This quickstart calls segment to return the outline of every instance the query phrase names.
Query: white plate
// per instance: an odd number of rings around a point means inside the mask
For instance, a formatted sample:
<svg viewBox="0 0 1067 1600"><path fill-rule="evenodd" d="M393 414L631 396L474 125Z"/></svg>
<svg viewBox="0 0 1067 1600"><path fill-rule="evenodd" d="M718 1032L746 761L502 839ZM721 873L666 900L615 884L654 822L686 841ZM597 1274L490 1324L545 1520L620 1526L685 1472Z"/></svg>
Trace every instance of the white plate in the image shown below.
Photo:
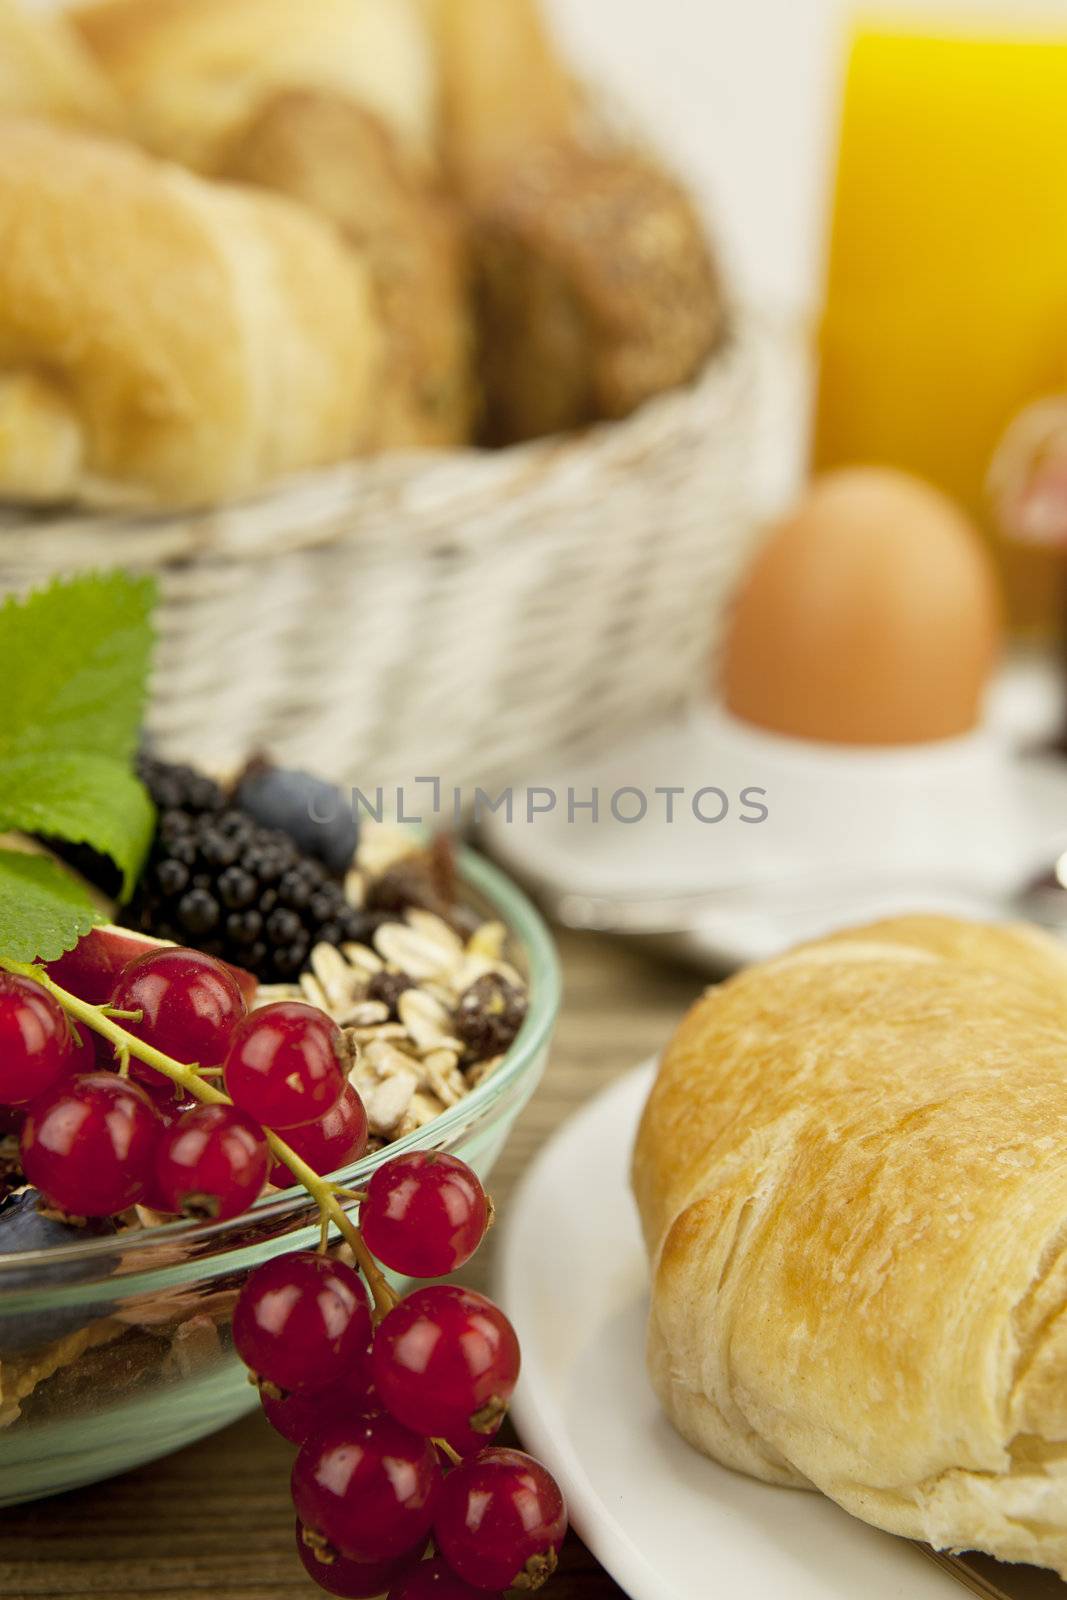
<svg viewBox="0 0 1067 1600"><path fill-rule="evenodd" d="M913 1545L869 1528L817 1494L764 1486L704 1459L681 1440L662 1417L645 1375L643 1352L647 1297L645 1260L627 1178L633 1136L654 1070L649 1066L621 1080L571 1119L541 1151L511 1202L497 1265L496 1294L516 1325L523 1348L523 1375L512 1410L523 1441L560 1478L577 1532L632 1600L701 1600L714 1594L760 1600L959 1600L963 1590Z"/></svg>

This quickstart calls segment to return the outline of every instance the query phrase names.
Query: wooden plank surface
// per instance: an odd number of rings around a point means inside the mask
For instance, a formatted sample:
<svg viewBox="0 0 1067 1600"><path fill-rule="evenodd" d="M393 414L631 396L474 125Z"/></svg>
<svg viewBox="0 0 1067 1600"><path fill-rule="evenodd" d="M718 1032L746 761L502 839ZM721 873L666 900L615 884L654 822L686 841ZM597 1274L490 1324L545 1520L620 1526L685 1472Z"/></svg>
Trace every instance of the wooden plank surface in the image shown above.
<svg viewBox="0 0 1067 1600"><path fill-rule="evenodd" d="M0 1600L169 1600L210 1596L215 1600L309 1600L317 1592L301 1572L293 1547L292 1510L287 1487L292 1450L256 1415L180 1453L111 1482L0 1513ZM698 976L651 961L632 950L569 935L560 939L567 993L549 1073L514 1134L491 1186L500 1209L526 1163L558 1124L614 1078L659 1048L701 986ZM559 1600L619 1600L621 1592L573 1535L559 1576L545 1594ZM481 1287L490 1267L492 1238L466 1276Z"/></svg>

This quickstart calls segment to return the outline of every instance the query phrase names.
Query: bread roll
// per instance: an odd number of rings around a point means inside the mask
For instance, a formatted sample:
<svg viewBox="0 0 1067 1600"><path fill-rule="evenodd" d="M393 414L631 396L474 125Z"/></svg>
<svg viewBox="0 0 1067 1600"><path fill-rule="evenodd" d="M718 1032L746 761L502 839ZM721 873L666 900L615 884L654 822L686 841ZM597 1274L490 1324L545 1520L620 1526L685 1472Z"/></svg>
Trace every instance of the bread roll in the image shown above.
<svg viewBox="0 0 1067 1600"><path fill-rule="evenodd" d="M707 995L688 1015L668 1049L638 1134L633 1179L654 1271L648 1358L655 1387L674 1424L700 1451L768 1482L819 1488L855 1515L896 1534L1053 1568L1067 1575L1067 951L1032 930L915 917L840 935L747 971Z"/></svg>
<svg viewBox="0 0 1067 1600"><path fill-rule="evenodd" d="M292 87L314 88L346 95L381 117L403 144L429 158L436 120L436 81L432 50L416 0L189 0L90 0L71 15L128 106L138 137L153 150L202 171L213 171L220 148L275 90Z"/></svg>
<svg viewBox="0 0 1067 1600"><path fill-rule="evenodd" d="M682 187L651 159L629 149L592 149L572 142L537 146L477 199L474 251L482 329L483 376L492 443L503 444L574 429L597 420L625 417L652 396L693 379L717 344L725 326L724 303L714 262L695 206Z"/></svg>
<svg viewBox="0 0 1067 1600"><path fill-rule="evenodd" d="M439 53L446 171L472 217L472 251L487 443L506 445L628 415L651 396L684 383L697 373L721 336L725 318L718 277L697 211L685 191L648 155L605 143L551 35L537 0L423 0Z"/></svg>
<svg viewBox="0 0 1067 1600"><path fill-rule="evenodd" d="M113 132L122 127L123 115L118 97L78 35L61 15L28 11L18 0L0 0L0 114L25 113Z"/></svg>
<svg viewBox="0 0 1067 1600"><path fill-rule="evenodd" d="M449 447L469 440L474 404L471 366L473 339L469 306L465 243L456 212L415 167L382 122L349 99L315 90L294 90L275 93L234 137L218 164L221 174L285 192L330 220L369 263L386 343L386 365L378 407L377 443L380 448Z"/></svg>
<svg viewBox="0 0 1067 1600"><path fill-rule="evenodd" d="M122 145L66 132L26 118L0 122L0 496L45 500L115 492L164 505L199 503L244 493L290 470L335 461L364 449L371 440L382 350L366 267L321 221L277 196L207 183Z"/></svg>

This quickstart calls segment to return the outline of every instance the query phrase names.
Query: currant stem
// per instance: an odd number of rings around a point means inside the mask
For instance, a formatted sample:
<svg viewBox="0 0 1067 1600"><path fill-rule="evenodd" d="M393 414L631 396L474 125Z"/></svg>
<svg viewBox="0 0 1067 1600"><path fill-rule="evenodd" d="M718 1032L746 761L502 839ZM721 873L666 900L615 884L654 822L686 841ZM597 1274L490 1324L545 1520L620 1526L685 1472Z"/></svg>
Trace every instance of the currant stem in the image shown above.
<svg viewBox="0 0 1067 1600"><path fill-rule="evenodd" d="M0 956L0 969L28 979L45 989L67 1014L110 1042L126 1073L131 1056L166 1077L203 1104L232 1105L230 1098L203 1078L197 1068L180 1063L120 1027L108 1009L92 1005L60 987L42 967ZM373 1296L375 1321L381 1320L395 1305L399 1298L364 1244L358 1229L346 1213L332 1184L318 1174L273 1131L263 1129L271 1152L306 1190L318 1206L324 1227L335 1225L358 1262Z"/></svg>

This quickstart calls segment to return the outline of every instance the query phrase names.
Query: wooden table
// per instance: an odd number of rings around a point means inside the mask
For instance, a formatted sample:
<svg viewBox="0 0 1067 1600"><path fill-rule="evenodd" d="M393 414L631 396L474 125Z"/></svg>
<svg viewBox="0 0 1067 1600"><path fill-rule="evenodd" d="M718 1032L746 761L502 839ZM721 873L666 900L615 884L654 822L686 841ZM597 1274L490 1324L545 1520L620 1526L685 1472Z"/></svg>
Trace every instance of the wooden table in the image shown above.
<svg viewBox="0 0 1067 1600"><path fill-rule="evenodd" d="M0 1513L0 1600L119 1600L206 1596L214 1600L311 1600L316 1592L301 1572L293 1549L292 1512L287 1489L291 1450L257 1415L212 1438L115 1481ZM561 937L566 987L565 1003L552 1061L541 1089L526 1112L493 1180L493 1197L502 1209L518 1175L551 1131L589 1097L660 1046L700 987L698 976L656 963L626 949L583 938ZM557 1600L618 1600L622 1593L573 1535L568 1543L560 1575L545 1593ZM488 1273L492 1239L466 1276L479 1287Z"/></svg>

